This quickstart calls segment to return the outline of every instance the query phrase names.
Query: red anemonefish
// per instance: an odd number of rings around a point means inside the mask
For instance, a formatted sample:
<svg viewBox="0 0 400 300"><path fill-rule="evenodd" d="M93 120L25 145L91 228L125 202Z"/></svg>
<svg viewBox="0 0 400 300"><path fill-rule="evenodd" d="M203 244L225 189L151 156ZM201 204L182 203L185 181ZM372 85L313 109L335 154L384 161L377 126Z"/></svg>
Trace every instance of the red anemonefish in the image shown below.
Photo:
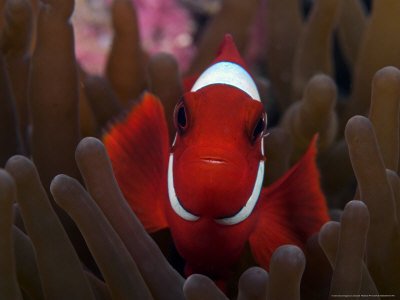
<svg viewBox="0 0 400 300"><path fill-rule="evenodd" d="M148 93L144 95L142 101L134 106L124 121L115 123L103 139L113 166L116 178L127 201L146 229L151 233L169 226L177 250L186 262L185 274L203 273L217 280L226 278L229 268L239 259L248 241L255 261L268 270L270 257L276 248L284 244L295 244L302 247L310 235L316 232L329 219L324 197L319 187L319 176L315 162L315 138L302 158L280 179L271 186L262 188L265 164L263 140L266 134L267 117L254 81L238 52L231 36L227 35L220 47L215 60L194 82L177 104L174 113L174 120L177 131L172 147L169 146L168 132L162 105L156 97Z"/></svg>

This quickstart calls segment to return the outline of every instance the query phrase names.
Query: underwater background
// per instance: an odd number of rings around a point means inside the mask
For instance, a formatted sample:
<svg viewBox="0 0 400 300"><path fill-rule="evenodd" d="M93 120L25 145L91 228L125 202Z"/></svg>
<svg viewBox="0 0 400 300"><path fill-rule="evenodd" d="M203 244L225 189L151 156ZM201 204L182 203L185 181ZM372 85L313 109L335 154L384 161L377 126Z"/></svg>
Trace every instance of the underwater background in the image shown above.
<svg viewBox="0 0 400 300"><path fill-rule="evenodd" d="M400 25L400 2L396 0L361 1L357 0L248 0L199 1L187 0L1 0L2 14L0 26L0 168L0 219L0 299L228 299L317 299L359 297L400 299L400 181L399 177ZM314 135L318 133L318 164L321 184L332 220L311 237L303 249L290 245L282 245L273 254L268 272L254 264L249 250L232 270L232 275L224 294L211 279L199 274L184 278L182 260L173 245L168 230L148 235L125 201L115 179L103 144L98 140L111 123L124 117L133 104L140 102L144 90L158 95L163 105L172 142L175 130L172 117L175 105L183 93L183 79L202 71L211 63L225 33L230 33L254 77L268 116L268 136L265 140L266 170L263 186L270 185L282 176L305 152Z"/></svg>

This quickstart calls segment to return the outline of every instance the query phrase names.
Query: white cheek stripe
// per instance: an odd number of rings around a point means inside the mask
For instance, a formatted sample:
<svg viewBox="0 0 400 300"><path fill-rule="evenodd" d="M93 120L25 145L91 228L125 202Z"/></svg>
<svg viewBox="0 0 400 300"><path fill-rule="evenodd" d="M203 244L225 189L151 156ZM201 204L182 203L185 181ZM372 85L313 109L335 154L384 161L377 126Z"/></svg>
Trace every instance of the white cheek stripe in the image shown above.
<svg viewBox="0 0 400 300"><path fill-rule="evenodd" d="M265 156L264 151L264 137L262 137L261 140L261 152L262 156Z"/></svg>
<svg viewBox="0 0 400 300"><path fill-rule="evenodd" d="M231 62L223 61L212 65L201 74L190 91L194 92L206 86L214 84L224 84L233 86L243 91L249 95L253 100L261 101L258 91L253 79L245 69L239 65Z"/></svg>
<svg viewBox="0 0 400 300"><path fill-rule="evenodd" d="M177 133L176 133L173 141L172 146L174 146L177 138Z"/></svg>
<svg viewBox="0 0 400 300"><path fill-rule="evenodd" d="M264 173L264 161L260 161L256 179L254 187L252 193L245 206L236 214L234 216L215 220L218 223L224 225L234 225L239 223L245 220L252 212L258 200L261 190L263 181ZM175 192L173 177L173 154L171 153L169 157L168 174L168 193L171 206L175 213L182 218L188 221L197 221L199 217L187 211L180 203Z"/></svg>
<svg viewBox="0 0 400 300"><path fill-rule="evenodd" d="M197 216L192 214L185 209L180 203L175 192L173 176L173 154L171 153L169 157L168 174L168 192L170 203L172 208L175 212L178 215L182 218L188 221L196 221L200 218Z"/></svg>
<svg viewBox="0 0 400 300"><path fill-rule="evenodd" d="M215 220L218 223L224 225L234 225L239 223L245 220L252 212L258 200L261 190L263 181L264 173L264 161L260 161L258 170L257 174L257 178L251 195L245 206L236 214L234 216Z"/></svg>

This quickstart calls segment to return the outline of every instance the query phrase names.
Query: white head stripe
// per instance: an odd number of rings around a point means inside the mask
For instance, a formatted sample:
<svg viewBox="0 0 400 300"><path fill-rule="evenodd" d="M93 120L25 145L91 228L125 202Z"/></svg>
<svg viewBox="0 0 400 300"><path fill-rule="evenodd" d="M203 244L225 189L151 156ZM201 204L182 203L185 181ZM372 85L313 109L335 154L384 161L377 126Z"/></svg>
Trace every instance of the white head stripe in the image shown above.
<svg viewBox="0 0 400 300"><path fill-rule="evenodd" d="M242 67L235 63L224 61L212 65L201 74L190 91L194 92L206 86L214 84L223 84L230 85L239 89L243 91L249 95L253 100L261 101L257 88L254 81L247 71Z"/></svg>

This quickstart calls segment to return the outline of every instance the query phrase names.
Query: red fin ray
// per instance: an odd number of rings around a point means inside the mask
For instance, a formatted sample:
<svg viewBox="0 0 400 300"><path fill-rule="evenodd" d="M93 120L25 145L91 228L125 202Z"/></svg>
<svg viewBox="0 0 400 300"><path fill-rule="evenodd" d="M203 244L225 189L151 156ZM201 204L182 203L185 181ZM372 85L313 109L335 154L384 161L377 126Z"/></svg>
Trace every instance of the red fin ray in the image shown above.
<svg viewBox="0 0 400 300"><path fill-rule="evenodd" d="M324 196L320 188L319 179L319 173L315 162L316 148L316 135L310 145L308 150L298 162L281 178L272 185L262 190L259 201L260 218L256 228L249 239L252 252L255 259L264 268L269 269L270 257L277 247L286 244L293 244L303 248L308 238L314 233L319 231L321 226L326 222L329 221L329 217Z"/></svg>
<svg viewBox="0 0 400 300"><path fill-rule="evenodd" d="M160 101L150 93L146 93L143 97L141 103L135 104L126 117L122 122L116 122L103 137L103 140L112 164L115 175L121 189L127 201L147 231L153 232L168 226L166 220L163 210L163 202L167 196L167 175L169 144L168 131L162 105Z"/></svg>
<svg viewBox="0 0 400 300"><path fill-rule="evenodd" d="M250 74L251 74L248 67L247 66L243 60L234 42L233 38L231 34L225 34L224 38L217 51L216 57L212 63L211 65L214 64L218 62L225 61L231 62L237 64L241 66Z"/></svg>

